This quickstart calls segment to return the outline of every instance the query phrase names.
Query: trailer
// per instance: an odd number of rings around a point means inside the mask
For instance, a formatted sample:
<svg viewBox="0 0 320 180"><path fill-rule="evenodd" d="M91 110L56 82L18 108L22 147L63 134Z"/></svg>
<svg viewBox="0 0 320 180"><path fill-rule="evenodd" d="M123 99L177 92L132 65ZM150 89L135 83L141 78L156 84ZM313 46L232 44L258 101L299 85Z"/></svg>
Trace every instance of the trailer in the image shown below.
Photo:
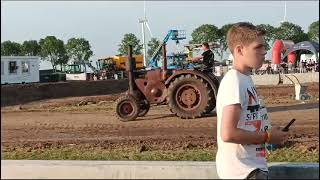
<svg viewBox="0 0 320 180"><path fill-rule="evenodd" d="M39 68L40 58L37 56L1 56L1 84L5 84L24 83L30 83L39 82Z"/></svg>

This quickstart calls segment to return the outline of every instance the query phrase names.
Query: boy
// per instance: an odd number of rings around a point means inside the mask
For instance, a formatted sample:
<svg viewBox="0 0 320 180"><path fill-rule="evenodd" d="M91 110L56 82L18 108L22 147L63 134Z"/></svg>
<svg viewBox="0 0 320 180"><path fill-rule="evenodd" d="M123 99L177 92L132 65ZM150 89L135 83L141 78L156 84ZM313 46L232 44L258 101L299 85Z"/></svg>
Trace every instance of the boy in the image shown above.
<svg viewBox="0 0 320 180"><path fill-rule="evenodd" d="M266 54L264 37L265 32L259 29L250 23L242 22L233 25L228 32L227 37L227 44L234 58L233 68L227 72L220 84L217 97L217 129L218 151L216 156L217 170L219 177L225 179L268 179L268 170L266 160L266 152L265 143L275 144L279 144L284 140L285 134L279 128L270 128L269 122L267 117L266 110L261 108L259 98L255 87L250 76L252 69L257 69L261 67Z"/></svg>

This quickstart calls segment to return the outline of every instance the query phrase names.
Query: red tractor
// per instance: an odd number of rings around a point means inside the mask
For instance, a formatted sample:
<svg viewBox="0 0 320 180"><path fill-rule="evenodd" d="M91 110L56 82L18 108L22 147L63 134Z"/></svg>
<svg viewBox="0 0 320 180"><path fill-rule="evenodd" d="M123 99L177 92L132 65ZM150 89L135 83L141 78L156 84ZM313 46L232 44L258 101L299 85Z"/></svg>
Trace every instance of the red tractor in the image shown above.
<svg viewBox="0 0 320 180"><path fill-rule="evenodd" d="M219 79L213 75L212 70L204 69L182 69L184 68L170 69L167 68L166 47L164 42L161 47L162 51L162 66L163 67L149 70L142 70L136 71L134 68L134 59L132 56L132 46L129 47L129 56L127 66L127 70L129 82L129 88L125 95L122 95L116 102L116 116L122 121L130 121L136 119L137 117L146 115L149 110L151 104L168 104L169 107L172 113L181 118L187 119L200 117L210 112L215 108L217 92L219 85Z"/></svg>

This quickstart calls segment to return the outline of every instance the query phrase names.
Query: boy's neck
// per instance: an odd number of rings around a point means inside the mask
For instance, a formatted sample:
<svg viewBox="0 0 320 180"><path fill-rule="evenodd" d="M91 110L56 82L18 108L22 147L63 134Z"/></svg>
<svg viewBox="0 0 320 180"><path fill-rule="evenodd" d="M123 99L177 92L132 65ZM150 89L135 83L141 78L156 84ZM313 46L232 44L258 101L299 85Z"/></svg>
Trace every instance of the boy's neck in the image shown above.
<svg viewBox="0 0 320 180"><path fill-rule="evenodd" d="M236 61L234 61L233 68L241 73L245 75L249 75L251 74L252 68L249 67L243 64L239 63Z"/></svg>

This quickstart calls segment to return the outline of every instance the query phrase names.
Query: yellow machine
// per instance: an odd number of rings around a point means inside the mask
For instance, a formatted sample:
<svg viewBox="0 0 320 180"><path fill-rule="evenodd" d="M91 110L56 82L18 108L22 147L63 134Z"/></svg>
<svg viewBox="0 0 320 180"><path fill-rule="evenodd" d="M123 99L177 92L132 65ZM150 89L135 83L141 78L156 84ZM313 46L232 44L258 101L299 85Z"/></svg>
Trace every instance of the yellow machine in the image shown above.
<svg viewBox="0 0 320 180"><path fill-rule="evenodd" d="M126 62L128 61L128 57L126 56L108 56L110 57L105 57L98 59L97 66L99 70L100 73L99 74L101 79L111 79L123 78L124 74L124 72L126 69ZM136 69L139 69L137 70L144 68L143 65L143 56L141 55L134 55L133 57L135 58L136 64Z"/></svg>
<svg viewBox="0 0 320 180"><path fill-rule="evenodd" d="M126 56L109 56L111 57L106 57L98 59L99 63L102 68L105 66L110 66L108 65L113 64L116 71L125 71L126 67L125 63L128 61L128 57ZM135 58L136 64L136 69L142 69L143 67L143 56L141 55L134 55L133 57Z"/></svg>

